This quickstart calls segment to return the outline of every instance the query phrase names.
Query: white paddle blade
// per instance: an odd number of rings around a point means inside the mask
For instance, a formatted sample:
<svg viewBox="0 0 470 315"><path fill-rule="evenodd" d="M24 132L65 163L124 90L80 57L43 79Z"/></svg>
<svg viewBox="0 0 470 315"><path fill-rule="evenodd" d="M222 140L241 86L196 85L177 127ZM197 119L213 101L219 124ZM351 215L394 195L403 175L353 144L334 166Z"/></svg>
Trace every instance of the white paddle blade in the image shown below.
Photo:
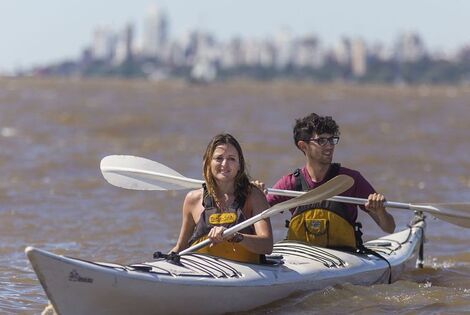
<svg viewBox="0 0 470 315"><path fill-rule="evenodd" d="M450 203L444 204L415 205L411 209L418 211L422 211L430 214L437 218L455 225L466 228L470 228L470 204L466 203Z"/></svg>
<svg viewBox="0 0 470 315"><path fill-rule="evenodd" d="M354 184L354 179L349 176L345 175L338 175L320 186L301 195L283 202L275 205L264 212L270 212L278 213L288 209L291 209L302 205L315 203L330 198L347 190Z"/></svg>
<svg viewBox="0 0 470 315"><path fill-rule="evenodd" d="M193 189L200 188L203 182L199 180L191 179L184 176L172 169L162 164L144 158L126 155L111 155L105 157L101 160L100 167L102 173L105 179L111 184L118 187L135 190L170 190Z"/></svg>

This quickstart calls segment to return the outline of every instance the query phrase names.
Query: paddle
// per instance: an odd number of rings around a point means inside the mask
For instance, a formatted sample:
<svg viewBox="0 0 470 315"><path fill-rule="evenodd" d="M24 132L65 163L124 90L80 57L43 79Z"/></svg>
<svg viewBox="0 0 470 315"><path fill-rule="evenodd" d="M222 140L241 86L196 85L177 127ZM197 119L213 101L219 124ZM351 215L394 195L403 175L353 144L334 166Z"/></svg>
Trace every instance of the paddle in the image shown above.
<svg viewBox="0 0 470 315"><path fill-rule="evenodd" d="M170 190L191 189L200 188L203 181L186 177L166 166L154 161L139 157L126 155L111 155L102 159L100 167L103 175L110 184L123 188L138 190ZM384 204L388 207L428 213L444 221L466 228L470 228L470 215L468 211L470 208L469 204L416 204L393 202L388 201ZM329 198L329 200L363 205L368 201L365 199L340 196ZM289 196L299 196L306 192L272 189L268 189L268 193Z"/></svg>
<svg viewBox="0 0 470 315"><path fill-rule="evenodd" d="M386 207L416 211L426 212L444 221L466 228L470 228L470 214L467 209L470 209L470 204L460 203L456 203L424 204L415 204L387 201L384 204ZM342 196L336 196L328 199L328 200L346 203L362 205L366 204L367 199ZM286 196L298 196L306 192L275 189L268 189L268 193ZM447 208L449 212L442 211ZM467 212L464 211L466 206Z"/></svg>
<svg viewBox="0 0 470 315"><path fill-rule="evenodd" d="M317 188L309 191L302 195L277 204L250 218L232 227L225 230L222 235L225 237L229 236L263 219L266 219L276 214L286 210L300 206L317 202L324 200L330 197L343 192L350 188L354 184L354 180L350 177L346 175L338 175ZM212 242L208 239L203 241L184 250L179 253L180 255L192 252L204 247Z"/></svg>

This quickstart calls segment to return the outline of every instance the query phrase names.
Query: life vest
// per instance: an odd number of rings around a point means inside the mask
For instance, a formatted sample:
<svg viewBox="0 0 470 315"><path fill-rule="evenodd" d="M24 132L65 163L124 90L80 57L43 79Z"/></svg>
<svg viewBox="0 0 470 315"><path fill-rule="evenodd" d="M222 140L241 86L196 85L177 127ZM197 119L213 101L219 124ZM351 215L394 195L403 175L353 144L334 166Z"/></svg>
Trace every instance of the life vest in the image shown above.
<svg viewBox="0 0 470 315"><path fill-rule="evenodd" d="M204 209L196 226L192 236L189 241L189 245L191 246L201 242L206 239L209 232L214 226L222 226L229 228L246 220L246 216L242 209L246 200L235 200L234 202L226 212L221 212L215 205L215 201L208 193L204 184L203 201ZM250 251L238 243L225 241L211 246L206 246L198 250L197 253L202 253L237 261L251 263L260 263L262 260L262 255L257 254ZM241 230L240 233L249 234L256 234L252 225Z"/></svg>
<svg viewBox="0 0 470 315"><path fill-rule="evenodd" d="M301 241L318 246L332 248L347 248L356 249L358 244L362 242L359 229L360 223L356 224L350 223L354 221L350 216L345 204L337 202L324 200L320 202L308 205L301 206L296 208L288 225L287 239ZM300 191L307 191L309 188L305 179L298 168L294 173L296 184L295 190ZM333 178L339 173L340 164L334 162L326 175L326 180Z"/></svg>

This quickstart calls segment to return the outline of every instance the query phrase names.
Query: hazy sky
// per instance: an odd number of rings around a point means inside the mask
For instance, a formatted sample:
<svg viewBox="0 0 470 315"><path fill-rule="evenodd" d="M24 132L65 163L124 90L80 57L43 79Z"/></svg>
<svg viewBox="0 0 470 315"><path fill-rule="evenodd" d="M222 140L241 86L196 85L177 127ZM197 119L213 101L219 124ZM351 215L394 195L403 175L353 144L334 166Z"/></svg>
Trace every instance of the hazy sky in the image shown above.
<svg viewBox="0 0 470 315"><path fill-rule="evenodd" d="M142 22L148 7L154 3L166 10L170 20L170 37L177 37L194 28L200 28L212 32L220 39L227 39L236 35L256 37L263 37L273 33L286 26L296 35L315 34L328 46L343 36L360 36L368 42L380 41L386 44L392 43L400 32L415 31L421 34L427 48L451 50L470 43L470 0L397 0L391 1L369 0L213 0L168 0L162 1L138 0L3 0L0 3L0 37L3 42L0 51L0 71L8 71L20 67L27 67L62 60L66 58L77 58L83 48L90 44L93 28L99 25L107 25L120 30L128 21L136 26L137 37L141 36Z"/></svg>

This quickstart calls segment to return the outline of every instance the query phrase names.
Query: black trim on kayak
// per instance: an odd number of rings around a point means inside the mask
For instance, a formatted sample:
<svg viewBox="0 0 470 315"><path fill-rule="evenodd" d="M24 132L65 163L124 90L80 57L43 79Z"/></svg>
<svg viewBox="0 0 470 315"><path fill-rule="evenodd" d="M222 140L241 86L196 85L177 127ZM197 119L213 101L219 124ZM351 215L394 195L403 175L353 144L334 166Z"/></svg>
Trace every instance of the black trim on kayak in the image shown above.
<svg viewBox="0 0 470 315"><path fill-rule="evenodd" d="M388 266L389 273L388 280L388 284L391 284L392 282L392 267L389 261L384 257L376 251L373 250L364 246L358 248L358 253L365 254L370 254L386 262Z"/></svg>

